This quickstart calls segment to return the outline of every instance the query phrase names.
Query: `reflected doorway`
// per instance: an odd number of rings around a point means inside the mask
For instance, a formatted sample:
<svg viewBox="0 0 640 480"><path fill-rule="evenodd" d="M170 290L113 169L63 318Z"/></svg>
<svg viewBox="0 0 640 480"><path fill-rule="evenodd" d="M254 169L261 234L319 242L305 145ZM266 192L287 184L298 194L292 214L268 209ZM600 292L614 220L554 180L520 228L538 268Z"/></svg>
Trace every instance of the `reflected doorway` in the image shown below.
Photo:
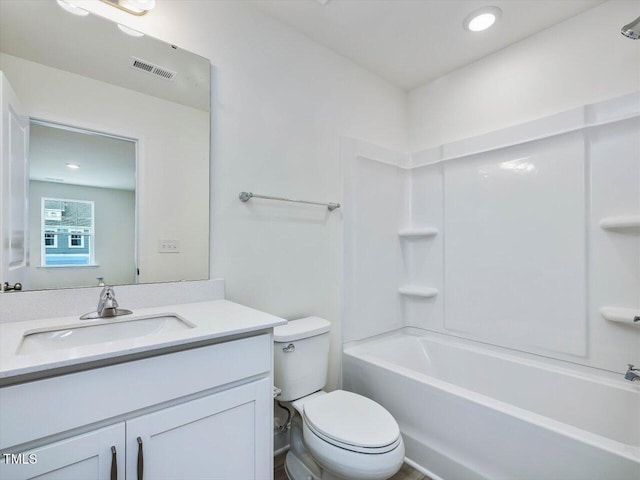
<svg viewBox="0 0 640 480"><path fill-rule="evenodd" d="M30 123L29 158L29 219L30 281L32 289L90 286L105 283L112 285L137 283L136 250L136 141L88 130L32 119Z"/></svg>

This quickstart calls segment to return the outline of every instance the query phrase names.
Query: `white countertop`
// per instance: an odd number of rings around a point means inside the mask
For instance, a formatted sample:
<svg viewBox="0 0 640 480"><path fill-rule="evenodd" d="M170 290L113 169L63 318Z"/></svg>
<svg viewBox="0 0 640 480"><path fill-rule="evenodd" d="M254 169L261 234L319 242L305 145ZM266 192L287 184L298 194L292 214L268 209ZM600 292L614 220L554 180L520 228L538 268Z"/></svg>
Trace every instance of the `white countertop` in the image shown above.
<svg viewBox="0 0 640 480"><path fill-rule="evenodd" d="M288 323L284 319L225 300L217 300L205 302L136 309L133 314L115 318L119 320L143 316L176 315L195 325L193 328L88 345L49 351L33 354L21 354L17 353L25 332L56 327L72 328L92 324L108 323L115 319L81 320L76 316L52 318L0 324L0 379L38 373L44 373L48 370L56 370L85 363L115 359L119 357L147 352L151 355L154 350L183 346L187 348L189 344L249 333L270 328Z"/></svg>

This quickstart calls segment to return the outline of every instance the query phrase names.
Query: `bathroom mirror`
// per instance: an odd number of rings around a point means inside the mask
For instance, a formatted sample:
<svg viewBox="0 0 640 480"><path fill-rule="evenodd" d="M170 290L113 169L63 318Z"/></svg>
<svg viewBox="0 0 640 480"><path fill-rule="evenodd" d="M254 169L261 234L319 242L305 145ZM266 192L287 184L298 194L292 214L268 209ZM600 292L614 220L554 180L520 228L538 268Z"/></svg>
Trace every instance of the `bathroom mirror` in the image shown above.
<svg viewBox="0 0 640 480"><path fill-rule="evenodd" d="M19 282L23 289L49 289L98 285L103 282L111 285L208 279L209 271L209 196L210 60L81 10L71 13L52 1L8 1L0 4L0 69L2 73L2 167L0 229L2 237L1 283L10 289Z"/></svg>

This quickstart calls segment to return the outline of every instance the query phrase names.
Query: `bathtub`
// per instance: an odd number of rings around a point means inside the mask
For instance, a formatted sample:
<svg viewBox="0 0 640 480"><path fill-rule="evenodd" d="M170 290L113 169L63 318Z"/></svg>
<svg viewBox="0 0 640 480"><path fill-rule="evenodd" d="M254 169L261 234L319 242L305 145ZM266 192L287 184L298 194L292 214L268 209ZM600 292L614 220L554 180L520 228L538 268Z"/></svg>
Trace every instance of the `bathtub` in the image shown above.
<svg viewBox="0 0 640 480"><path fill-rule="evenodd" d="M376 400L391 412L400 425L409 463L436 479L452 480L483 479L543 480L640 480L640 386L624 380L623 376L455 338L410 328L392 334L345 345L343 360L343 388Z"/></svg>

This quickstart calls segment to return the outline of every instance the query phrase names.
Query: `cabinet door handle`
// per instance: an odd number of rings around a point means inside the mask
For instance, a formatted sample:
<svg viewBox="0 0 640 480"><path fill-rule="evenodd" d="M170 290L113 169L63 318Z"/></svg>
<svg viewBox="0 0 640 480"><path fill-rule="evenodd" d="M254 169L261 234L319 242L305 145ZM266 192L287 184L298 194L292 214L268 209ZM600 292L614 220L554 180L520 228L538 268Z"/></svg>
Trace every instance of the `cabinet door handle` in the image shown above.
<svg viewBox="0 0 640 480"><path fill-rule="evenodd" d="M137 469L137 480L143 480L143 469L144 465L143 454L143 443L141 437L137 437L138 446Z"/></svg>
<svg viewBox="0 0 640 480"><path fill-rule="evenodd" d="M111 449L111 463L110 480L117 480L117 467L116 450L115 446L112 446Z"/></svg>

